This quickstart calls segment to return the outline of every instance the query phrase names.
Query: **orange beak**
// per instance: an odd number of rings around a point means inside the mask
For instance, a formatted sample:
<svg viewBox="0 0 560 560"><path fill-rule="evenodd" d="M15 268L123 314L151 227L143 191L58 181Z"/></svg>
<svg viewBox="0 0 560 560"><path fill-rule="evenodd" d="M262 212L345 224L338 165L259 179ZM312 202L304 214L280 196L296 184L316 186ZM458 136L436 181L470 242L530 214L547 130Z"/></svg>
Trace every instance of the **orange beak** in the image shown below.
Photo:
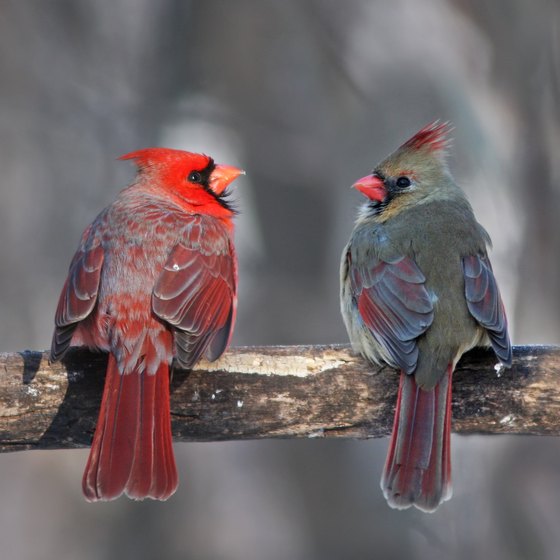
<svg viewBox="0 0 560 560"><path fill-rule="evenodd" d="M244 175L245 171L234 166L222 165L216 165L210 176L209 183L210 188L218 195L221 195L231 182L232 182L240 175Z"/></svg>
<svg viewBox="0 0 560 560"><path fill-rule="evenodd" d="M386 188L382 179L374 175L369 175L360 179L351 186L370 199L378 202L382 202L385 199L387 192Z"/></svg>

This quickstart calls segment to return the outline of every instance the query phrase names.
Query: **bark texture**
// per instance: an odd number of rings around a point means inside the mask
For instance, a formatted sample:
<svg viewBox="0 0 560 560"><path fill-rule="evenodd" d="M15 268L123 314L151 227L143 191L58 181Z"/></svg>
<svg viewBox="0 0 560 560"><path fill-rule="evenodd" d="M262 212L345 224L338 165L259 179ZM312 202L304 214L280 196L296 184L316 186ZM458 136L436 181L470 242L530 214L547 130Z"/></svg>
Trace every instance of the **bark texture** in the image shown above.
<svg viewBox="0 0 560 560"><path fill-rule="evenodd" d="M193 372L174 370L171 382L171 412L175 441L209 441L266 438L327 437L366 438L390 435L399 376L389 368L373 367L352 352L348 346L328 346L248 347L233 348L215 363L201 362ZM49 365L46 353L34 351L0 354L0 451L86 447L90 444L99 408L107 356L75 348L63 362ZM476 350L465 356L454 374L453 401L453 431L459 433L560 435L560 348L547 346L515 347L513 368L499 371L492 351Z"/></svg>

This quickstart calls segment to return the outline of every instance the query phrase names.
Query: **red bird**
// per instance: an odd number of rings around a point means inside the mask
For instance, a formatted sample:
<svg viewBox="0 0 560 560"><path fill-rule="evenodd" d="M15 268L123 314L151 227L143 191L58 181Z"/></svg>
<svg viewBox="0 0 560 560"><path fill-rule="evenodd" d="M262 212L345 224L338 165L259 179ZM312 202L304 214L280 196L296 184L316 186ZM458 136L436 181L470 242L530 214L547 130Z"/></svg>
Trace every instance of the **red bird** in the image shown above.
<svg viewBox="0 0 560 560"><path fill-rule="evenodd" d="M511 365L512 355L505 312L487 253L490 237L475 218L471 206L451 176L445 161L448 126L436 122L424 128L378 165L372 174L361 179L354 185L366 198L350 240L343 252L341 267L341 311L354 349L375 364L384 363L401 371L393 430L381 486L390 506L399 509L415 506L423 511L434 511L440 503L451 497L450 429L452 372L463 353L474 347L491 345L500 361L507 366Z"/></svg>
<svg viewBox="0 0 560 560"><path fill-rule="evenodd" d="M228 200L226 188L242 171L232 166L218 165L209 156L163 148L148 148L122 156L122 160L134 160L138 168L137 178L94 221L84 232L59 300L50 357L51 361L61 360L71 344L109 353L105 384L97 425L83 479L83 491L87 501L112 500L124 493L134 500L148 498L165 500L176 491L178 480L172 445L169 398L170 366L174 357L179 367L190 370L204 354L210 360L216 360L226 349L234 326L237 302L237 264L233 241L233 210Z"/></svg>

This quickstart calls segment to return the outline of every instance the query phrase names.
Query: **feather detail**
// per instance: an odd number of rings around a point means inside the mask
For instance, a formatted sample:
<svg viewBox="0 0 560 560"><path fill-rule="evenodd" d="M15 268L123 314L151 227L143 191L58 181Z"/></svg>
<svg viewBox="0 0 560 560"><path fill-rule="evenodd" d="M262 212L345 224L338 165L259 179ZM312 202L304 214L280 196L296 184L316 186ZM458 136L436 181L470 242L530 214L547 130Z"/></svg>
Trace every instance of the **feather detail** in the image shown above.
<svg viewBox="0 0 560 560"><path fill-rule="evenodd" d="M423 390L417 385L413 376L401 372L399 388L392 435L385 467L381 481L381 487L389 505L396 509L405 509L413 505L424 512L433 512L439 504L451 497L450 431L451 415L451 384L452 370L450 365L447 372L433 390Z"/></svg>
<svg viewBox="0 0 560 560"><path fill-rule="evenodd" d="M120 373L116 360L110 353L103 396L97 425L90 453L83 477L83 491L87 501L110 500L117 498L123 493L134 499L140 500L146 498L165 500L174 493L178 485L178 480L172 446L169 401L169 365L161 362L155 374L150 374L145 371L135 371L125 374ZM146 356L147 362L153 356ZM150 348L150 353L156 352Z"/></svg>
<svg viewBox="0 0 560 560"><path fill-rule="evenodd" d="M155 314L175 328L176 359L179 365L189 370L207 350L209 359L217 359L225 349L230 339L235 319L237 285L234 250L220 230L207 228L202 232L199 228L195 230L200 238L188 240L191 247L179 244L172 250L154 288L152 298L152 307ZM199 242L203 236L209 247L201 248ZM210 251L210 242L215 235L214 251Z"/></svg>
<svg viewBox="0 0 560 560"><path fill-rule="evenodd" d="M489 261L486 256L466 256L462 260L465 282L465 295L469 311L479 324L486 329L493 348L499 360L506 366L511 366L512 360L512 348L508 333L506 315L497 284Z"/></svg>
<svg viewBox="0 0 560 560"><path fill-rule="evenodd" d="M451 142L449 135L453 128L450 122L442 122L436 120L423 128L401 146L401 148L405 148L415 150L427 149L431 152L439 152L444 153L449 149Z"/></svg>
<svg viewBox="0 0 560 560"><path fill-rule="evenodd" d="M122 155L117 159L125 161L128 160L133 160L140 171L146 170L150 168L156 168L159 173L182 172L180 179L185 180L188 174L188 171L193 169L197 170L206 168L209 164L213 164L213 160L208 155L191 153L180 150L158 147L145 148ZM176 181L180 177L175 177Z"/></svg>
<svg viewBox="0 0 560 560"><path fill-rule="evenodd" d="M64 354L70 345L73 335L78 323L90 315L96 304L104 258L104 253L101 245L95 245L87 249L81 247L76 253L70 266L68 275L61 293L55 316L55 328L52 341L49 362L58 361ZM82 245L86 242L90 229L83 234Z"/></svg>
<svg viewBox="0 0 560 560"><path fill-rule="evenodd" d="M381 348L388 362L408 373L412 373L416 367L418 359L418 351L416 339L429 328L433 320L433 304L425 285L425 277L413 260L408 257L401 257L390 263L373 259L367 268L349 263L351 289L353 296L357 302L358 311L361 318Z"/></svg>

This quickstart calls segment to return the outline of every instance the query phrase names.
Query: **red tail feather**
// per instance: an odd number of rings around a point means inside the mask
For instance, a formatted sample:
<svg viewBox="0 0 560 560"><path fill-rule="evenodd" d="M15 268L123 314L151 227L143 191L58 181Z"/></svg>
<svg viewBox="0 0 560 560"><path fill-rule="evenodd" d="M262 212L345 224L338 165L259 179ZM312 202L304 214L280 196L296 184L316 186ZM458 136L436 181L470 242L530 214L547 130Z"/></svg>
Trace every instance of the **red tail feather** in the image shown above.
<svg viewBox="0 0 560 560"><path fill-rule="evenodd" d="M172 446L169 401L169 368L167 363L161 363L155 374L133 372L126 374L120 374L115 358L110 354L103 396L96 430L83 478L83 493L89 501L116 499L123 493L134 499L150 498L164 500L174 493L178 484L178 480Z"/></svg>
<svg viewBox="0 0 560 560"><path fill-rule="evenodd" d="M430 512L435 510L439 504L451 497L450 429L451 415L451 385L452 370L450 366L446 373L433 390L422 390L416 383L413 375L401 373L399 389L392 435L387 458L381 482L381 487L390 506L399 509L404 509L413 505L424 511Z"/></svg>

